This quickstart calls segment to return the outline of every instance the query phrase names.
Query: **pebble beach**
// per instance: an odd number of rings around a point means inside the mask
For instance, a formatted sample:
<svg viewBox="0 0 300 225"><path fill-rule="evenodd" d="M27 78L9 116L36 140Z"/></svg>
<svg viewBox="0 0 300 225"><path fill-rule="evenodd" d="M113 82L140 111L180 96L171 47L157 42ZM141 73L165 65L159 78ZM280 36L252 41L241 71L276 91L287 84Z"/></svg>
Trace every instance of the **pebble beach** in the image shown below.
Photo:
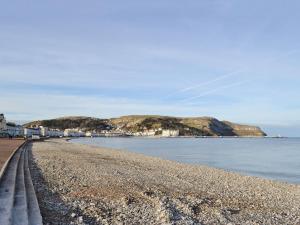
<svg viewBox="0 0 300 225"><path fill-rule="evenodd" d="M278 182L265 179L242 175L204 166L189 165L126 151L103 148L71 143L61 140L52 139L42 142L35 142L31 143L30 159L32 177L45 224L224 224L228 225L239 224L300 224L300 185Z"/></svg>

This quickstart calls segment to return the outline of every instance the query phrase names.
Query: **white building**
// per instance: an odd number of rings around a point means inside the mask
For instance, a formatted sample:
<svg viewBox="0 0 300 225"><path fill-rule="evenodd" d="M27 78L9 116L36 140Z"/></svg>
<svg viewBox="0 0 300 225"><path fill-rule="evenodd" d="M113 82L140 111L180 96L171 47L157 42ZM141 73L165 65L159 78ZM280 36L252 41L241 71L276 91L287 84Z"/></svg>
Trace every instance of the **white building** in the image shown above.
<svg viewBox="0 0 300 225"><path fill-rule="evenodd" d="M49 134L49 130L48 127L39 126L41 127L39 127L40 131L40 135L43 137L45 137L49 136L48 132Z"/></svg>
<svg viewBox="0 0 300 225"><path fill-rule="evenodd" d="M162 136L165 137L175 137L179 136L179 130L171 130L167 129L169 130L162 130Z"/></svg>
<svg viewBox="0 0 300 225"><path fill-rule="evenodd" d="M35 135L40 136L40 129L38 128L24 128L24 136L27 137L32 137L32 135Z"/></svg>
<svg viewBox="0 0 300 225"><path fill-rule="evenodd" d="M155 130L145 130L142 132L140 132L140 136L155 136L156 132Z"/></svg>
<svg viewBox="0 0 300 225"><path fill-rule="evenodd" d="M155 129L157 130L153 129L149 129L151 130L146 130L138 132L132 133L130 133L130 135L137 136L155 136L157 131L159 130Z"/></svg>
<svg viewBox="0 0 300 225"><path fill-rule="evenodd" d="M6 120L4 116L4 114L0 114L0 131L3 131L7 129L6 124Z"/></svg>
<svg viewBox="0 0 300 225"><path fill-rule="evenodd" d="M100 135L95 132L91 131L87 131L85 134L86 137L96 137Z"/></svg>
<svg viewBox="0 0 300 225"><path fill-rule="evenodd" d="M40 126L39 128L40 130L40 135L43 137L62 137L64 136L64 132L57 129L51 129L47 127Z"/></svg>
<svg viewBox="0 0 300 225"><path fill-rule="evenodd" d="M11 123L7 123L6 128L7 126L7 132L10 136L15 137L19 137L24 136L24 128L22 126L18 125L15 124L10 122Z"/></svg>
<svg viewBox="0 0 300 225"><path fill-rule="evenodd" d="M52 130L52 129L48 131L48 136L51 137L63 137L64 136L64 132L59 130Z"/></svg>
<svg viewBox="0 0 300 225"><path fill-rule="evenodd" d="M85 133L80 130L76 129L65 129L64 132L64 136L67 137L84 137L85 135Z"/></svg>

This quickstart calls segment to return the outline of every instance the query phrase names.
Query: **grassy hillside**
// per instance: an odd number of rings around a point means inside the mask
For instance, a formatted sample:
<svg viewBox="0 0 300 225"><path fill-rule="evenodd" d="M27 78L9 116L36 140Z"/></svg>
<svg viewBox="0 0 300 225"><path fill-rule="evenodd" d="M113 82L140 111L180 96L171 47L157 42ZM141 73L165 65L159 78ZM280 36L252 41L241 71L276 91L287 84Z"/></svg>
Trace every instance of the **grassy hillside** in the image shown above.
<svg viewBox="0 0 300 225"><path fill-rule="evenodd" d="M141 132L149 130L156 130L156 134L159 135L162 129L172 129L179 130L180 135L185 136L197 135L200 136L265 136L265 134L259 127L237 124L226 121L220 121L214 118L208 117L191 117L187 118L151 115L132 115L130 116L123 116L118 118L106 119L100 119L88 117L67 117L49 120L34 121L25 125L27 127L45 126L47 127L60 129L75 128L79 128L83 130L103 130L120 129L129 132Z"/></svg>
<svg viewBox="0 0 300 225"><path fill-rule="evenodd" d="M47 120L43 120L35 121L22 125L25 127L34 127L43 126L55 129L59 129L62 130L70 128L78 128L84 130L84 131L89 130L98 130L96 131L107 129L111 129L108 120L89 117L64 117L60 118Z"/></svg>
<svg viewBox="0 0 300 225"><path fill-rule="evenodd" d="M180 135L209 135L209 133L194 128L182 123L182 121L180 118L163 116L124 116L119 118L113 119L111 119L111 124L124 130L132 132L141 132L147 130L155 130L160 128L163 129L175 129L180 131ZM156 133L160 135L160 132Z"/></svg>
<svg viewBox="0 0 300 225"><path fill-rule="evenodd" d="M184 135L217 136L264 136L266 135L259 127L244 125L237 124L226 121L220 121L214 118L208 117L191 117L187 118L163 116L151 115L143 116L145 115L137 115L132 116L126 116L115 118L110 120L112 125L120 127L121 129L133 132L141 131L145 130L162 128L163 129L177 129L180 131L180 135Z"/></svg>

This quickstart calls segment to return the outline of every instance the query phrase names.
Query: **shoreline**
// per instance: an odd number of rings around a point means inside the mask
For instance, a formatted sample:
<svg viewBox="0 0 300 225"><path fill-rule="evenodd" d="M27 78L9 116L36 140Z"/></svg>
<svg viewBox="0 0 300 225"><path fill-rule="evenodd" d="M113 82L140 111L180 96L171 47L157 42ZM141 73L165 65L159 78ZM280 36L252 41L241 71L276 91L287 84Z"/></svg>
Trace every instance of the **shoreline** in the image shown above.
<svg viewBox="0 0 300 225"><path fill-rule="evenodd" d="M184 164L132 152L91 146L59 140L50 140L43 142L35 142L32 147L33 179L46 221L53 219L63 221L67 224L72 221L76 224L83 224L79 222L91 220L89 224L131 224L133 218L137 218L136 224L230 224L242 223L247 224L296 224L300 222L299 204L300 200L300 185L278 182L249 176L245 176L205 166ZM62 215L61 210L54 210L63 204L65 208Z"/></svg>
<svg viewBox="0 0 300 225"><path fill-rule="evenodd" d="M244 176L248 176L260 178L283 183L300 185L300 181L296 173L292 172L284 174L279 170L262 170L253 170L254 167L243 168L239 166L235 167L228 164L223 164L220 160L220 162L211 163L206 161L205 162L200 159L196 161L194 160L189 161L182 159L179 157L173 157L169 154L171 154L170 149L166 149L167 154L162 154L162 151L157 151L161 153L154 152L149 154L146 150L155 150L145 147L135 148L134 145L127 145L125 141L125 146L116 146L113 144L113 140L111 140L106 143L106 141L101 145L102 140L100 142L93 138L85 137L80 138L72 138L68 139L68 142L78 144L103 148L108 148L114 150L126 151L141 154L147 156L157 157L161 159L169 160L175 162L184 163L182 164L205 166L212 168L218 169L229 172L238 174ZM167 138L137 137L132 139L139 140L159 140L164 139L166 140L170 138ZM209 155L204 155L204 157L212 157ZM222 139L214 139L218 142ZM151 141L145 143L151 145ZM247 138L243 138L239 141L245 140ZM232 138L231 140L236 140L236 138ZM180 138L176 140L184 139L185 138ZM246 159L240 158L241 161ZM255 160L251 160L251 162L255 162ZM171 140L167 143L172 143ZM159 146L155 145L156 149ZM143 148L143 151L138 150ZM175 137L170 139L177 139ZM124 139L121 136L120 139ZM284 137L279 139L285 139ZM176 152L180 155L181 153ZM102 139L101 137L97 139ZM195 152L190 153L194 154ZM250 140L254 138L250 138ZM184 151L182 154L184 155ZM118 138L119 137L113 137ZM263 161L260 162L263 163Z"/></svg>
<svg viewBox="0 0 300 225"><path fill-rule="evenodd" d="M229 139L236 139L242 138L240 139L247 138L276 138L280 139L289 138L299 138L297 137L285 137L267 136L168 136L162 136L158 135L152 136L125 136L119 135L121 136L95 136L89 137L91 136L73 137L69 137L70 139L85 138L142 138L157 139L164 138L168 139L168 138L172 139L181 138L200 138L206 139L204 138L213 139L224 139L222 138Z"/></svg>

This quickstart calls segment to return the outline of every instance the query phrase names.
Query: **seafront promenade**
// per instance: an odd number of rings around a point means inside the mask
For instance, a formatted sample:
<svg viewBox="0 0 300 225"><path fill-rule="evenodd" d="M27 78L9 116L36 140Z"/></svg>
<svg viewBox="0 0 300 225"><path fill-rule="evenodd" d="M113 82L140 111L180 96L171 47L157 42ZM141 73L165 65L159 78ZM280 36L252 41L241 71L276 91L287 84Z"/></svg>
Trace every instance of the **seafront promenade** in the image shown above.
<svg viewBox="0 0 300 225"><path fill-rule="evenodd" d="M0 171L7 160L14 151L16 149L25 142L21 139L14 139L0 138Z"/></svg>
<svg viewBox="0 0 300 225"><path fill-rule="evenodd" d="M30 142L22 140L10 139L0 139L1 168L0 175L0 225L42 225L42 218L40 212L38 203L32 181L28 161L28 154Z"/></svg>

